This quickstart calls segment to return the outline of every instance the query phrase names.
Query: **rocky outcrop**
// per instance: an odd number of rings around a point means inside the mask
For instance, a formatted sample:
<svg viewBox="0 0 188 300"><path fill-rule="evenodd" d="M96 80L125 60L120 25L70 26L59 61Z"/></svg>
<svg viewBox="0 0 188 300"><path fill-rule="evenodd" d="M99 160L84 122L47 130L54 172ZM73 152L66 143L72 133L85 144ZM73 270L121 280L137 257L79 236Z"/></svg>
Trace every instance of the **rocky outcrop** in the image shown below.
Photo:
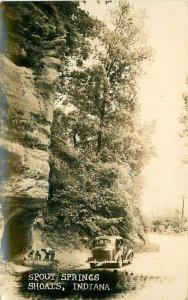
<svg viewBox="0 0 188 300"><path fill-rule="evenodd" d="M12 223L11 228L7 233L10 240L10 235L15 225L18 232L18 225L24 222L24 210L28 211L30 209L35 210L42 207L48 196L49 156L47 151L50 143L50 127L53 117L54 92L57 85L58 75L57 69L60 63L57 59L49 58L46 60L46 64L43 70L39 75L35 75L33 70L23 67L18 67L11 61L5 57L1 57L1 79L0 83L4 101L4 111L2 111L7 118L3 125L3 129L1 133L0 147L4 157L4 179L1 183L1 191L2 203L5 215L5 223L9 225L10 219ZM24 226L20 230L18 235L23 237L23 232L27 231ZM3 241L6 245L6 254L7 252L7 237L4 236ZM25 222L29 227L28 217ZM49 65L52 60L53 66ZM28 216L32 214L29 211ZM22 221L19 220L22 215Z"/></svg>
<svg viewBox="0 0 188 300"><path fill-rule="evenodd" d="M4 112L7 116L7 120L4 126L0 141L1 149L6 157L6 166L8 166L6 182L3 183L3 193L8 197L13 197L16 193L17 197L24 198L30 197L40 199L45 199L48 194L48 177L49 171L48 158L48 147L50 143L50 127L53 117L53 113L54 91L57 84L58 77L58 73L55 66L45 68L42 75L38 76L34 76L33 71L23 67L19 67L5 57L0 57L1 61L2 71L0 84L3 90L4 99L6 102ZM43 86L48 86L43 90L41 96L41 90ZM56 61L56 66L60 65L60 61Z"/></svg>
<svg viewBox="0 0 188 300"><path fill-rule="evenodd" d="M30 229L37 212L45 205L48 195L49 159L48 149L50 142L50 128L53 118L53 108L58 79L58 70L61 64L61 60L58 57L56 45L60 43L52 33L52 31L56 32L56 28L59 23L50 21L45 13L54 8L49 4L41 8L40 4L35 4L26 2L15 8L15 3L4 4L4 14L7 26L9 30L9 38L6 52L0 55L0 107L1 111L0 120L1 131L0 132L0 190L1 204L5 223L2 241L2 249L4 257L8 259L12 259L24 252L31 242ZM25 23L26 28L24 30L23 24L24 20L27 16L37 23L33 25L33 30L41 30L41 35L28 29L32 22ZM34 55L37 50L38 59L29 56L32 52ZM45 44L42 48L42 41L44 32L45 33ZM51 28L51 32L45 32L47 28ZM14 27L17 21L17 32ZM28 46L33 37L33 43Z"/></svg>

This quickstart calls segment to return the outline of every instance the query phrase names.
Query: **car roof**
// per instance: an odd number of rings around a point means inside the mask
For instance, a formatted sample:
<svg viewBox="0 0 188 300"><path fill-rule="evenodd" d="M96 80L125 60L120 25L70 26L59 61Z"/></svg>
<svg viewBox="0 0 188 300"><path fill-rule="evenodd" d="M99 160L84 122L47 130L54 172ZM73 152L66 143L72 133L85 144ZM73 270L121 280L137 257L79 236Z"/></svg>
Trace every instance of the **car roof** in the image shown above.
<svg viewBox="0 0 188 300"><path fill-rule="evenodd" d="M122 237L118 236L109 236L105 235L103 236L98 236L94 238L94 240L105 239L115 240L118 239L122 239Z"/></svg>

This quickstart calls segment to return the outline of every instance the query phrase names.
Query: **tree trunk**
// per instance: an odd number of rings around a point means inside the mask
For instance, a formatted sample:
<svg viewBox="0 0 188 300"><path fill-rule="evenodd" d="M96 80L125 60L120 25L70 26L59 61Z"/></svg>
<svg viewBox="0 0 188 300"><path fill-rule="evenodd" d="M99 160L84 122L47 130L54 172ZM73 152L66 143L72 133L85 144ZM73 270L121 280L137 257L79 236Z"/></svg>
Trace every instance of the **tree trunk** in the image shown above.
<svg viewBox="0 0 188 300"><path fill-rule="evenodd" d="M98 131L97 146L97 154L99 154L102 148L103 131L104 123L105 113L105 109L106 101L104 97L103 99L102 106L100 114L100 130Z"/></svg>

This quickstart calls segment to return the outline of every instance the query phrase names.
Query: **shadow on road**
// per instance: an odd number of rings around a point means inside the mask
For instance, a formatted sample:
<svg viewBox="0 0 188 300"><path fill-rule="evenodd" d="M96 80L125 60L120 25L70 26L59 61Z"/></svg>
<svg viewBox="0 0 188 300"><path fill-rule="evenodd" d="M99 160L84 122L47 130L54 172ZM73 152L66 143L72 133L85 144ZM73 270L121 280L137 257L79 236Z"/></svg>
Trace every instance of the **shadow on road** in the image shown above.
<svg viewBox="0 0 188 300"><path fill-rule="evenodd" d="M135 290L140 289L146 285L163 279L159 278L161 277L153 276L135 275L132 273L124 272L117 270L112 270L108 269L102 270L94 269L96 270L67 270L65 269L60 272L56 272L45 268L23 273L19 279L19 285L17 294L25 298L36 299L86 299L107 299L114 298L121 293L125 294ZM53 280L49 279L49 274L55 273ZM39 280L35 280L35 276ZM32 275L34 274L38 274L40 275Z"/></svg>

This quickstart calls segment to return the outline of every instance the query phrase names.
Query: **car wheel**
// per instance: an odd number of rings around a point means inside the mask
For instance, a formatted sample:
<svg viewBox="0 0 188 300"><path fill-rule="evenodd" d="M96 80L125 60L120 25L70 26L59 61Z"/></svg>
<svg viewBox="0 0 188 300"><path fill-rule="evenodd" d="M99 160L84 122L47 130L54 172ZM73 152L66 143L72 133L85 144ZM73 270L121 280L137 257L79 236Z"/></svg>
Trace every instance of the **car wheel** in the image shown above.
<svg viewBox="0 0 188 300"><path fill-rule="evenodd" d="M134 255L133 252L131 252L128 257L128 264L131 264L133 260Z"/></svg>
<svg viewBox="0 0 188 300"><path fill-rule="evenodd" d="M120 268L123 266L123 260L121 255L119 258L118 256L117 263L117 267Z"/></svg>
<svg viewBox="0 0 188 300"><path fill-rule="evenodd" d="M97 266L96 265L95 263L90 263L90 268L93 269Z"/></svg>

